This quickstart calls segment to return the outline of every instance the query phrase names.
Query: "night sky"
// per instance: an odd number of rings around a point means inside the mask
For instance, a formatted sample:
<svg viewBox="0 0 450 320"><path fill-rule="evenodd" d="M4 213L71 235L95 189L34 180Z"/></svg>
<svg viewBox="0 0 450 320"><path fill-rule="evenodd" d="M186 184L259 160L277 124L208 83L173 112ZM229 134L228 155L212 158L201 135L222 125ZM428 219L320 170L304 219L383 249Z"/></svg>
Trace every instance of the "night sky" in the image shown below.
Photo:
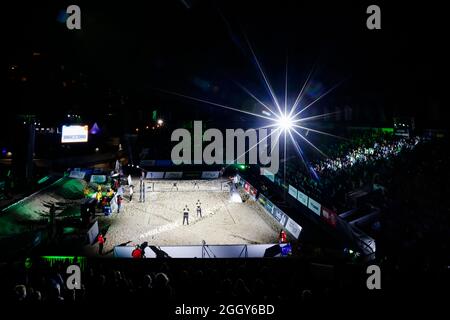
<svg viewBox="0 0 450 320"><path fill-rule="evenodd" d="M186 111L212 116L233 118L237 115L162 93L157 88L181 93L251 110L255 104L235 83L242 83L264 101L270 103L269 97L254 63L246 39L250 42L279 97L284 97L285 66L288 61L289 91L290 102L294 99L310 69L315 65L311 93L312 99L338 82L342 84L316 106L318 111L330 106L347 106L358 107L360 121L391 122L393 115L413 116L429 128L442 126L443 99L443 81L444 43L446 36L444 10L427 1L427 7L409 4L394 5L377 2L382 12L382 30L367 30L365 9L373 2L350 2L335 4L319 1L235 1L165 0L161 1L106 2L98 1L33 1L31 5L19 0L4 5L6 29L3 64L6 71L13 64L27 77L23 84L8 81L6 105L8 115L33 112L44 116L51 110L58 114L74 109L100 117L111 105L131 111L157 108L171 110L182 117ZM71 31L66 29L63 13L68 4L78 4L82 11L82 29ZM76 79L75 89L65 91L57 86L65 79ZM39 57L33 57L32 52L39 52Z"/></svg>

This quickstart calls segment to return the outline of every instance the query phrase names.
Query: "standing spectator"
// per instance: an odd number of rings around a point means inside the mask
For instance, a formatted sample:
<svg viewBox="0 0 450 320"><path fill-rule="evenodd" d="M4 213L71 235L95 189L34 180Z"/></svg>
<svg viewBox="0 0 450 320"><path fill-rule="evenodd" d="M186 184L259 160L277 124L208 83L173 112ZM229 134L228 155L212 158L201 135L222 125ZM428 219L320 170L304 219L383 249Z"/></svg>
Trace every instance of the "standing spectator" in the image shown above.
<svg viewBox="0 0 450 320"><path fill-rule="evenodd" d="M202 214L201 203L199 199L196 204L196 206L197 218L198 216L202 217Z"/></svg>
<svg viewBox="0 0 450 320"><path fill-rule="evenodd" d="M101 188L98 192L97 190L96 196L97 204L98 208L100 208L102 204L101 205L102 198L103 197L102 194Z"/></svg>
<svg viewBox="0 0 450 320"><path fill-rule="evenodd" d="M129 190L130 203L132 200L132 199L134 191L134 186L132 185L130 185Z"/></svg>
<svg viewBox="0 0 450 320"><path fill-rule="evenodd" d="M282 243L286 243L287 241L287 236L285 231L283 230L281 230L280 233L279 238L279 242Z"/></svg>
<svg viewBox="0 0 450 320"><path fill-rule="evenodd" d="M26 301L27 296L27 292L26 287L25 285L16 285L14 289L14 297L16 301L21 301L19 302Z"/></svg>
<svg viewBox="0 0 450 320"><path fill-rule="evenodd" d="M122 197L123 196L119 195L117 197L117 213L120 213L120 211L122 203Z"/></svg>
<svg viewBox="0 0 450 320"><path fill-rule="evenodd" d="M114 195L114 191L110 188L107 193L107 197L109 198L109 202L113 197Z"/></svg>
<svg viewBox="0 0 450 320"><path fill-rule="evenodd" d="M188 226L189 224L189 208L186 206L188 205L186 205L183 211L183 226L186 220L187 224Z"/></svg>
<svg viewBox="0 0 450 320"><path fill-rule="evenodd" d="M99 255L103 255L103 249L105 241L106 241L102 234L103 233L99 233L97 241L98 241L99 247L98 246L99 250Z"/></svg>
<svg viewBox="0 0 450 320"><path fill-rule="evenodd" d="M124 189L124 187L122 186L120 186L117 191L117 194L123 197L125 192Z"/></svg>

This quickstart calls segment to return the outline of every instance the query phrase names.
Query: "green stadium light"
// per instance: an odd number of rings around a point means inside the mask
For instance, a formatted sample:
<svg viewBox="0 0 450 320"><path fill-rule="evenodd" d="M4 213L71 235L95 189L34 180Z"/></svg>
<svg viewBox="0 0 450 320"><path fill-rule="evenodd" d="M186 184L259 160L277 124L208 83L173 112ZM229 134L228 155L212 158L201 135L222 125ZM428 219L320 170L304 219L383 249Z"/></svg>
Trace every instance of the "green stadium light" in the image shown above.
<svg viewBox="0 0 450 320"><path fill-rule="evenodd" d="M71 264L78 264L82 270L83 270L86 264L86 259L85 257L69 256L41 256L42 259L50 264L51 268L55 263L65 262L69 262Z"/></svg>
<svg viewBox="0 0 450 320"><path fill-rule="evenodd" d="M49 179L49 176L45 176L39 180L38 181L38 182L36 183L41 184L45 182Z"/></svg>

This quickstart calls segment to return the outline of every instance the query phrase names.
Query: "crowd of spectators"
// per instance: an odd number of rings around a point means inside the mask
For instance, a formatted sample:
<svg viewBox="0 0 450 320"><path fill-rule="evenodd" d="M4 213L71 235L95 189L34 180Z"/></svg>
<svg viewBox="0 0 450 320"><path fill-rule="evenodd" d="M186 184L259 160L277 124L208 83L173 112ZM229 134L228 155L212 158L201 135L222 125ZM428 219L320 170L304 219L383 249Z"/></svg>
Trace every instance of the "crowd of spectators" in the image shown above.
<svg viewBox="0 0 450 320"><path fill-rule="evenodd" d="M135 311L155 317L160 313L171 315L176 319L175 308L184 305L189 306L250 305L274 305L276 314L271 318L277 319L308 310L317 312L325 307L337 306L341 309L352 304L370 302L371 307L391 301L395 301L399 294L414 300L426 291L434 300L436 296L430 289L437 288L445 289L445 279L450 280L448 270L422 270L421 273L410 274L407 269L396 261L385 259L376 263L383 269L381 291L367 290L367 279L366 264L337 263L333 264L312 263L301 259L180 259L160 260L108 259L89 259L82 268L81 277L81 289L68 289L66 269L69 263L60 262L51 264L38 260L34 260L32 266L25 267L23 263L0 265L0 298L5 306L20 306L14 310L27 310L26 306L36 307L43 306L60 306L64 307L95 306L94 310L81 308L71 309L90 313L95 311L103 313L107 311L130 314Z"/></svg>
<svg viewBox="0 0 450 320"><path fill-rule="evenodd" d="M388 159L397 155L404 150L412 150L420 141L420 137L416 137L411 139L402 138L398 139L391 139L391 141L384 140L383 142L373 142L373 146L362 145L348 151L341 156L334 158L328 158L316 164L314 170L321 176L342 170L344 170L358 164L365 165L369 164L381 159Z"/></svg>
<svg viewBox="0 0 450 320"><path fill-rule="evenodd" d="M335 147L335 155L331 159L320 162L314 167L320 179L315 179L301 172L289 175L291 183L310 196L340 213L349 208L353 203L349 203L348 192L364 188L376 196L369 198L370 206L380 209L380 218L376 234L377 258L394 260L396 265L400 264L409 268L417 268L423 271L435 268L447 268L450 264L450 211L446 196L450 193L449 183L450 179L450 162L447 139L433 139L407 138L374 134L363 137L340 147Z"/></svg>
<svg viewBox="0 0 450 320"><path fill-rule="evenodd" d="M402 153L408 152L421 143L421 139L417 137L411 138L398 137L378 132L370 132L357 135L348 140L322 148L329 158L313 160L306 165L300 160L293 160L288 163L287 173L288 183L294 186L317 201L340 213L351 208L351 204L347 196L349 192L365 187L372 189L375 183L376 187L385 188L380 183L380 178L387 170L391 161Z"/></svg>
<svg viewBox="0 0 450 320"><path fill-rule="evenodd" d="M43 262L35 262L30 269L14 266L0 268L0 277L3 277L0 296L3 301L26 304L86 304L97 303L101 305L118 306L134 302L152 310L156 307L169 308L177 303L194 304L221 304L228 303L241 304L250 303L300 306L324 300L339 300L345 290L357 296L358 292L366 293L364 269L359 265L348 266L312 264L297 259L235 260L222 259L192 260L109 260L99 259L88 263L82 273L80 290L68 290L66 284L66 268L68 264L60 263L50 266Z"/></svg>

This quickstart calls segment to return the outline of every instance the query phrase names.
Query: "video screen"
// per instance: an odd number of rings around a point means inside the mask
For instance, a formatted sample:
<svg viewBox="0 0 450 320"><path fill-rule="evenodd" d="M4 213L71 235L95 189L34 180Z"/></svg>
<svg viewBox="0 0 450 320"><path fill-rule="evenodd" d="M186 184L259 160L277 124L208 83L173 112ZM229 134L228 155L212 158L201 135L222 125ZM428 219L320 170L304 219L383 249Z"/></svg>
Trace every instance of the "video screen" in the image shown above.
<svg viewBox="0 0 450 320"><path fill-rule="evenodd" d="M61 136L61 143L75 143L88 142L88 126L74 125L67 126L63 125L62 127Z"/></svg>

